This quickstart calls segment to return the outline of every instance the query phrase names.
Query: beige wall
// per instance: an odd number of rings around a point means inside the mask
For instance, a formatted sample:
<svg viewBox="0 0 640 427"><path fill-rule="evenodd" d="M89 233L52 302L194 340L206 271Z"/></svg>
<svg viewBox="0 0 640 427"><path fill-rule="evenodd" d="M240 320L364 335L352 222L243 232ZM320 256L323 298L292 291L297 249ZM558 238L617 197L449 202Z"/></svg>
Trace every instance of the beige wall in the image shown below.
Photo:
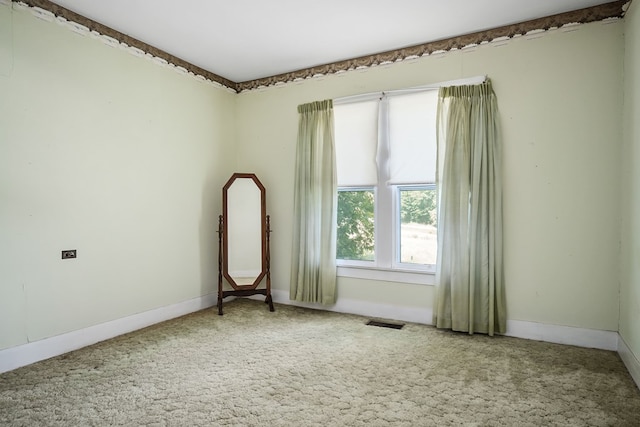
<svg viewBox="0 0 640 427"><path fill-rule="evenodd" d="M36 18L27 10L13 10L0 4L0 174L0 350L215 292L217 268L217 216L221 211L221 188L233 169L234 151L235 94L107 45L94 37L77 34L60 24ZM78 249L77 260L60 260L62 249Z"/></svg>
<svg viewBox="0 0 640 427"><path fill-rule="evenodd" d="M504 132L504 202L507 297L509 319L614 331L618 329L618 305L620 218L619 164L621 159L623 22L594 23L457 52L318 78L240 94L238 99L237 136L239 169L256 172L267 188L269 212L272 216L272 271L274 289L286 291L289 286L294 163L297 122L296 106L301 103L379 90L400 88L486 74L492 79L499 100ZM339 278L338 297L402 307L431 309L433 287Z"/></svg>
<svg viewBox="0 0 640 427"><path fill-rule="evenodd" d="M220 189L232 172L255 172L267 189L268 214L272 215L272 269L274 289L289 292L294 159L298 104L366 92L407 87L485 74L493 80L502 114L505 142L504 151L506 276L509 319L606 330L619 330L638 356L640 350L638 303L640 276L636 260L640 239L636 230L639 208L637 125L634 121L637 94L626 105L626 147L622 153L623 28L638 27L638 14L632 10L630 22L595 23L457 52L303 81L236 95L85 36L73 33L61 25L0 5L0 33L0 350L215 292L217 216L220 212ZM432 286L339 278L338 299L431 310L433 294ZM620 206L624 207L625 258L622 277L619 272ZM637 35L627 39L627 67L638 68ZM625 193L620 191L620 164L623 153L627 160ZM78 249L78 260L60 260L62 249ZM638 94L635 80L627 79L626 90ZM619 314L618 285L622 279L623 305Z"/></svg>
<svg viewBox="0 0 640 427"><path fill-rule="evenodd" d="M640 39L640 5L637 1L632 3L625 17L625 21L624 118L624 158L622 180L623 195L622 250L622 271L620 295L620 319L619 332L629 349L634 353L636 360L640 360L640 117Z"/></svg>

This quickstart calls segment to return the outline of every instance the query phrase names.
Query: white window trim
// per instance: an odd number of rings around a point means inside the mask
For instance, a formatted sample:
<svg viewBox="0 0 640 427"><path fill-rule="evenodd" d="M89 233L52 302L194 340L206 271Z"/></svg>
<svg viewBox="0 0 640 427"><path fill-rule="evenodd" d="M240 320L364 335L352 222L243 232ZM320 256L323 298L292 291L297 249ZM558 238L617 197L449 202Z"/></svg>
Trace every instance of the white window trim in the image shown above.
<svg viewBox="0 0 640 427"><path fill-rule="evenodd" d="M390 207L394 206L393 188L386 184L389 180L389 156L390 150L389 143L388 98L384 95L379 101L378 124L378 129L377 176L374 210L375 214L375 261L376 267L389 270L393 269L395 250L395 245L387 244L394 242L395 234L394 225L395 215L392 209L380 209L380 207Z"/></svg>
<svg viewBox="0 0 640 427"><path fill-rule="evenodd" d="M379 209L380 206L387 206L398 207L398 201L397 188L407 185L390 185L389 168L387 164L389 157L388 97L384 94L380 99L378 129L379 141L377 157L378 164L377 173L377 183L372 186L375 201L374 216L375 227L374 238L374 252L375 256L373 261L347 260L337 259L337 263L340 267L338 275L369 279L422 284L428 284L427 276L435 273L435 265L428 265L404 263L399 262L399 214L398 209ZM360 187L339 187L338 191L350 189L357 190L370 188ZM380 244L380 242L390 242L395 243L390 245ZM416 185L430 185L433 183L421 183ZM364 273L365 269L374 273ZM433 87L425 90L435 90Z"/></svg>
<svg viewBox="0 0 640 427"><path fill-rule="evenodd" d="M399 217L400 215L400 205L399 194L402 189L426 188L430 190L435 190L435 183L428 183L426 184L396 185L387 185L391 187L393 195L393 207L394 205L392 227L394 227L393 234L393 238L394 246L392 268L393 270L408 271L418 273L435 274L435 264L420 264L404 263L399 261L400 257L401 244L400 233L401 222Z"/></svg>
<svg viewBox="0 0 640 427"><path fill-rule="evenodd" d="M435 265L432 269L426 270L415 270L387 269L370 266L343 265L338 259L337 276L342 277L382 281L404 283L422 285L435 285Z"/></svg>
<svg viewBox="0 0 640 427"><path fill-rule="evenodd" d="M378 209L374 210L376 226L375 239L376 244L375 251L375 261L336 260L337 264L337 276L342 277L426 285L435 285L435 265L422 266L400 263L394 261L397 248L392 247L383 249L377 245L379 241L379 233L384 233L393 239L397 231L393 230L395 218L390 221L380 220ZM381 99L390 96L437 89L448 86L481 84L486 80L487 76L478 76L474 77L447 81L423 86L391 91L367 93L333 99L334 105L353 103L377 98ZM386 179L379 179L378 183L384 183L382 190L379 185L374 188L376 200L382 193L386 193L393 204L395 196ZM391 215L398 216L396 212L387 212L381 214L387 216ZM379 131L386 132L387 128L385 123ZM380 108L387 108L382 106L383 100Z"/></svg>

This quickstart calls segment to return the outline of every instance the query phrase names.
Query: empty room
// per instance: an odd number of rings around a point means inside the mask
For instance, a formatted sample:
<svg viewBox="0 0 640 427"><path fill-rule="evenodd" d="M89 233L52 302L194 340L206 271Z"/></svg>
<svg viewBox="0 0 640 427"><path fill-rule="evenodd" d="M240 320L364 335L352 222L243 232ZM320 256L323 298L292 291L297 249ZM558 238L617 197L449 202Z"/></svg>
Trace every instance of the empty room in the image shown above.
<svg viewBox="0 0 640 427"><path fill-rule="evenodd" d="M637 1L568 0L529 2L524 0L386 1L161 1L0 0L0 425L345 425L352 426L511 425L636 426L640 423L640 6Z"/></svg>

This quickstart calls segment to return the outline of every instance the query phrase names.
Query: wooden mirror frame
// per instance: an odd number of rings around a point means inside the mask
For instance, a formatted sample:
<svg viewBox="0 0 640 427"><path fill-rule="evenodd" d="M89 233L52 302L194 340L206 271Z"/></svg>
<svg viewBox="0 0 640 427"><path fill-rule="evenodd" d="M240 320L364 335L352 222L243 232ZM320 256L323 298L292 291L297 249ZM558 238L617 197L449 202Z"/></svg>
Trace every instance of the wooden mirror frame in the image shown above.
<svg viewBox="0 0 640 427"><path fill-rule="evenodd" d="M266 213L266 189L254 173L234 173L223 187L223 215L219 215L219 237L218 314L222 316L222 300L228 296L249 296L259 294L267 296L265 301L269 306L270 312L274 310L270 289L271 285L270 274L270 252L269 248L270 236L270 217ZM229 226L230 219L228 209L228 191L237 179L251 179L260 192L260 210L261 270L252 284L240 285L229 273ZM231 286L234 290L223 290L223 277ZM266 288L257 288L266 276Z"/></svg>

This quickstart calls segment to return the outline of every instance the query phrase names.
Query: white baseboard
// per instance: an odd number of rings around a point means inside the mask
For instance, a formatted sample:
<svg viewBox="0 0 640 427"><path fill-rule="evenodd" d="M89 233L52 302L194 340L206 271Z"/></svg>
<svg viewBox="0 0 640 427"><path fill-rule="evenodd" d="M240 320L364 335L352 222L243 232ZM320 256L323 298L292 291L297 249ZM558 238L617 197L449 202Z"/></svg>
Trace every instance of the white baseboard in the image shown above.
<svg viewBox="0 0 640 427"><path fill-rule="evenodd" d="M618 333L613 331L605 331L555 325L523 321L512 320L507 322L507 331L506 335L521 338L563 344L616 351L618 347ZM278 290L273 290L272 295L275 302L286 304L352 314L432 325L432 310L427 308L415 308L405 307L388 304L374 303L348 299L339 299L336 304L331 306L303 303L289 300L289 292Z"/></svg>
<svg viewBox="0 0 640 427"><path fill-rule="evenodd" d="M638 359L629 348L623 338L620 335L618 342L618 346L617 351L634 381L640 389L640 362Z"/></svg>
<svg viewBox="0 0 640 427"><path fill-rule="evenodd" d="M75 331L6 349L0 351L0 373L5 372L81 348L127 333L203 309L216 305L217 301L217 294L211 294L186 301L118 319Z"/></svg>
<svg viewBox="0 0 640 427"><path fill-rule="evenodd" d="M507 320L507 333L504 335L515 337L548 342L562 344L616 351L618 347L618 333L615 331L607 331L565 326L546 324L534 322L513 320Z"/></svg>
<svg viewBox="0 0 640 427"><path fill-rule="evenodd" d="M46 359L167 320L217 305L216 294L210 294L205 296L126 317L90 327L0 351L0 373L8 371L42 360ZM562 326L523 321L511 320L507 322L507 336L571 345L617 351L627 366L636 383L640 383L640 363L616 332ZM334 305L326 306L320 304L302 303L289 300L289 291L273 290L272 295L274 302L284 304L357 315L431 325L432 321L432 310L427 308L408 307L349 299L339 299ZM265 298L255 295L256 300Z"/></svg>
<svg viewBox="0 0 640 427"><path fill-rule="evenodd" d="M383 304L350 299L340 299L333 305L326 305L310 303L305 303L289 300L289 291L276 290L272 290L272 297L274 302L284 304L342 313L354 314L359 315L394 320L424 324L432 324L432 309L416 307L407 307L388 304Z"/></svg>

